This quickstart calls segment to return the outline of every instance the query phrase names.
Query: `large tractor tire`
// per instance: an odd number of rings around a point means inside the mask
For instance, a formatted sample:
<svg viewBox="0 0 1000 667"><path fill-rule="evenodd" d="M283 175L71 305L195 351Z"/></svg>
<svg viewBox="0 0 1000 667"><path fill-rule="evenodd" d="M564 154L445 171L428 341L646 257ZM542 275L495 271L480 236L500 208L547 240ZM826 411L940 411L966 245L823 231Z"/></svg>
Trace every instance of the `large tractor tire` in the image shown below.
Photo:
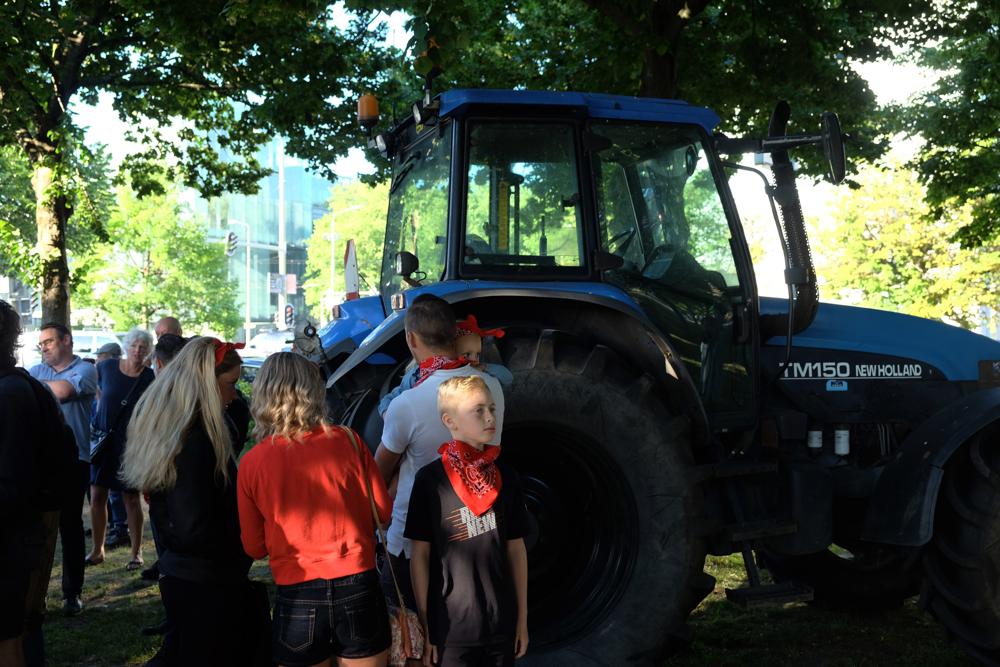
<svg viewBox="0 0 1000 667"><path fill-rule="evenodd" d="M1000 665L1000 445L997 428L988 435L980 434L957 452L946 469L936 513L934 537L924 559L925 580L921 603L970 654L985 664Z"/></svg>
<svg viewBox="0 0 1000 667"><path fill-rule="evenodd" d="M703 572L705 549L692 527L700 509L700 489L692 480L692 458L686 417L668 414L650 379L606 346L586 344L571 336L546 330L541 332L511 332L499 343L503 361L514 374L513 387L507 392L502 456L521 473L533 529L526 541L529 552L530 652L519 664L552 667L598 665L658 665L664 655L687 642L687 615L713 587L714 580Z"/></svg>
<svg viewBox="0 0 1000 667"><path fill-rule="evenodd" d="M871 611L897 608L908 598L920 593L920 569L916 551L902 552L874 545L858 545L851 549L834 547L819 553L795 556L784 555L771 551L762 553L764 563L776 581L792 580L806 584L814 589L814 605L830 609Z"/></svg>

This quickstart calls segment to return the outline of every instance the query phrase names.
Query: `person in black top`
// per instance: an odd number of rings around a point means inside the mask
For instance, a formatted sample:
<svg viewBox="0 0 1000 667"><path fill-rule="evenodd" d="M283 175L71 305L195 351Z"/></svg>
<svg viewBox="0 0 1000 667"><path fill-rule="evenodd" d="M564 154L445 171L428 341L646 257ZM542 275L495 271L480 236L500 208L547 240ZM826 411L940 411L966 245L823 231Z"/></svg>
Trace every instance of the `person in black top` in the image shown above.
<svg viewBox="0 0 1000 667"><path fill-rule="evenodd" d="M415 477L404 534L412 540L411 577L418 612L425 629L424 665L468 666L510 665L527 651L527 558L524 540L528 521L519 479L513 468L496 462L501 447L486 445L493 438L496 426L495 405L486 383L478 375L448 379L438 389L438 409L453 439L440 447L441 458L423 467Z"/></svg>
<svg viewBox="0 0 1000 667"><path fill-rule="evenodd" d="M31 441L40 417L30 386L14 375L16 362L15 349L20 331L19 315L4 301L0 301L0 518L3 528L0 532L0 664L20 667L24 665L22 638L25 622L25 606L28 590L30 572L40 553L29 554L24 547L26 541L40 542L43 536L41 513L31 506L32 481L36 473L31 449L23 444Z"/></svg>
<svg viewBox="0 0 1000 667"><path fill-rule="evenodd" d="M52 564L60 508L70 494L68 489L77 460L75 437L65 422L55 398L44 386L16 365L15 350L20 332L20 316L7 302L0 300L0 666L22 667L28 658L32 664L43 664L42 625L45 596Z"/></svg>
<svg viewBox="0 0 1000 667"><path fill-rule="evenodd" d="M159 567L161 595L176 642L169 665L251 665L245 652L253 645L246 635L254 629L242 627L250 589L247 576L252 560L242 550L236 498L236 463L232 448L233 431L224 415L225 407L234 400L241 364L236 345L200 337L191 339L171 363L159 372L156 380L140 400L128 428L128 447L124 454L122 474L126 484L149 493L149 513L160 547Z"/></svg>

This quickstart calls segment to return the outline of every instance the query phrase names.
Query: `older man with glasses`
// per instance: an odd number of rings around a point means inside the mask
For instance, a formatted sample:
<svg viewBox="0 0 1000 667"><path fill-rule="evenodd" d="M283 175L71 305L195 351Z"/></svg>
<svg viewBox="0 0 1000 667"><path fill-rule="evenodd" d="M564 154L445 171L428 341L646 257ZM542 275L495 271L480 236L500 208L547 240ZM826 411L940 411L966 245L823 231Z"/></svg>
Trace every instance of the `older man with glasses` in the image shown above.
<svg viewBox="0 0 1000 667"><path fill-rule="evenodd" d="M43 361L29 370L30 375L47 386L57 400L67 423L73 431L78 449L79 469L73 490L67 490L65 505L61 508L59 529L63 556L62 590L64 602L63 609L67 615L79 614L83 608L81 599L86 553L82 509L89 482L90 413L97 389L97 373L94 365L73 354L73 338L69 329L60 323L45 323L40 330L38 347Z"/></svg>

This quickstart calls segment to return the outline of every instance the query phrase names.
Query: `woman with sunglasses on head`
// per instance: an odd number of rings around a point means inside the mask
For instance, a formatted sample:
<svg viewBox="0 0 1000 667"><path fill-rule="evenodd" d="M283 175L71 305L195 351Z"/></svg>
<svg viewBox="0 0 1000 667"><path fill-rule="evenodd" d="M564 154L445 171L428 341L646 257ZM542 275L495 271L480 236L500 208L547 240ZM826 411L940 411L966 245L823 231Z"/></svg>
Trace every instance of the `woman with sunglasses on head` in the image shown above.
<svg viewBox="0 0 1000 667"><path fill-rule="evenodd" d="M174 665L242 665L248 662L242 653L252 642L244 641L242 624L249 591L247 575L251 562L241 546L236 496L236 464L232 447L233 432L223 413L235 396L242 363L236 349L244 346L202 337L190 340L169 365L165 366L138 403L128 429L128 447L124 456L122 474L127 484L150 494L150 516L162 548L159 563L161 594L168 617L176 632L177 647Z"/></svg>

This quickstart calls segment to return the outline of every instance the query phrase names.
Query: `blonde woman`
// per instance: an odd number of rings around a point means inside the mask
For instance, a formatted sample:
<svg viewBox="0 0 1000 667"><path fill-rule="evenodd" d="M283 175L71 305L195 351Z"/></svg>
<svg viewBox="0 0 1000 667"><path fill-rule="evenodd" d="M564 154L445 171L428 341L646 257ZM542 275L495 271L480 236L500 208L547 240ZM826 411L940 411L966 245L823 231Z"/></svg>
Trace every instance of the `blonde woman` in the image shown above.
<svg viewBox="0 0 1000 667"><path fill-rule="evenodd" d="M368 493L369 484L381 521L388 521L392 505L371 453L359 439L357 452L344 428L329 426L325 419L325 387L317 366L292 352L269 355L255 378L251 410L259 443L242 458L238 478L238 498L243 545L247 553L258 559L267 556L277 588L272 649L273 659L285 667L339 666L384 667L390 639L385 602L375 569L374 525Z"/></svg>
<svg viewBox="0 0 1000 667"><path fill-rule="evenodd" d="M163 370L139 401L128 429L128 443L123 462L122 476L128 485L150 494L150 517L162 550L159 559L159 586L168 621L176 631L176 665L243 665L245 657L238 652L249 645L240 631L249 588L247 573L251 564L240 543L236 496L236 464L233 453L231 430L224 415L225 408L235 397L242 361L235 350L243 345L226 343L210 338L193 338Z"/></svg>

